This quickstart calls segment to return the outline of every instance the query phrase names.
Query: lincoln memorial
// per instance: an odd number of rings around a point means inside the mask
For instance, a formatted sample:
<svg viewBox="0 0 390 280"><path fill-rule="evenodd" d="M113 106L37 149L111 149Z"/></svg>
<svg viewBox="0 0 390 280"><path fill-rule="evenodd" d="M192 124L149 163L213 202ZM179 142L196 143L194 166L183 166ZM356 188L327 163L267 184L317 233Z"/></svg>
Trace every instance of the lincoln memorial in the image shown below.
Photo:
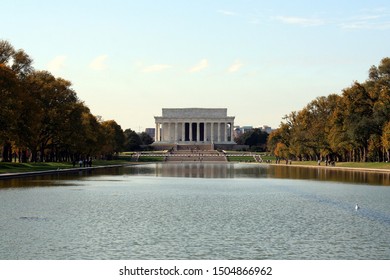
<svg viewBox="0 0 390 280"><path fill-rule="evenodd" d="M227 108L162 108L162 116L155 116L155 122L156 126L155 133L155 144L197 144L235 144L233 137L234 123L234 116L227 116Z"/></svg>

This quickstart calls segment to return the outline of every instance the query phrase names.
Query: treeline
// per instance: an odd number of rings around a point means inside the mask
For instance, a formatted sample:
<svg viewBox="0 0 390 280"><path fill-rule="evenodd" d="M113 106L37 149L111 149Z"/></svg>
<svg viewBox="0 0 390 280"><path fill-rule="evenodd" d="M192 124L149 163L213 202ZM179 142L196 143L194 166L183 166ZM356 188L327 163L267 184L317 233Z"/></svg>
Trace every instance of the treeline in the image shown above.
<svg viewBox="0 0 390 280"><path fill-rule="evenodd" d="M235 142L239 145L247 145L249 146L249 150L255 152L263 152L267 150L267 141L269 134L265 131L259 128L255 128L245 132L234 139Z"/></svg>
<svg viewBox="0 0 390 280"><path fill-rule="evenodd" d="M279 128L269 135L268 148L278 157L301 160L355 161L365 162L370 161L390 161L390 58L383 58L378 66L372 66L369 70L369 78L363 83L354 82L350 87L343 90L341 95L333 94L326 97L319 97L312 101L300 111L291 113L285 117Z"/></svg>
<svg viewBox="0 0 390 280"><path fill-rule="evenodd" d="M133 149L140 145L139 136L133 131L129 129L125 131L113 120L104 121L91 113L89 108L78 98L76 93L71 86L71 82L61 78L54 77L50 72L35 70L32 66L33 60L22 50L16 50L8 41L0 40L0 144L2 161L18 160L19 162L34 161L72 161L91 157L110 158L115 154L129 147Z"/></svg>

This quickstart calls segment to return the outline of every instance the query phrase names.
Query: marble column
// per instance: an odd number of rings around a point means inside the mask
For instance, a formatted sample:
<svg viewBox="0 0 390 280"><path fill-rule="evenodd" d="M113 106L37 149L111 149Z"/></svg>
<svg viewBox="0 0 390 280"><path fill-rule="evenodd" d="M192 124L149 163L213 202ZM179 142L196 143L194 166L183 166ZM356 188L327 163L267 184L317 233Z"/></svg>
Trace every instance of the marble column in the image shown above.
<svg viewBox="0 0 390 280"><path fill-rule="evenodd" d="M223 126L224 128L224 133L223 138L224 140L222 141L226 142L227 140L227 123L225 122Z"/></svg>
<svg viewBox="0 0 390 280"><path fill-rule="evenodd" d="M192 122L189 122L189 140L191 143L192 139Z"/></svg>
<svg viewBox="0 0 390 280"><path fill-rule="evenodd" d="M174 135L175 133L175 137L174 141L177 142L178 140L178 124L179 123L175 122L175 131Z"/></svg>
<svg viewBox="0 0 390 280"><path fill-rule="evenodd" d="M214 122L211 122L211 128L210 126L211 133L211 135L210 140L212 144L214 141Z"/></svg>
<svg viewBox="0 0 390 280"><path fill-rule="evenodd" d="M203 129L203 141L206 142L207 142L207 124L208 123L204 122Z"/></svg>
<svg viewBox="0 0 390 280"><path fill-rule="evenodd" d="M234 132L233 134L234 130L234 124L232 123L230 123L230 141L233 142L234 140Z"/></svg>
<svg viewBox="0 0 390 280"><path fill-rule="evenodd" d="M218 123L218 136L217 134L218 138L218 142L221 142L221 123L218 122L217 125Z"/></svg>
<svg viewBox="0 0 390 280"><path fill-rule="evenodd" d="M196 140L198 142L200 142L200 122L197 122L197 130L196 137L197 135Z"/></svg>
<svg viewBox="0 0 390 280"><path fill-rule="evenodd" d="M160 126L159 137L160 141L164 141L164 134L163 136L164 132L164 123L160 123L161 127Z"/></svg>
<svg viewBox="0 0 390 280"><path fill-rule="evenodd" d="M164 140L169 142L171 141L170 136L170 123L169 121L166 125L166 130L167 130L165 134L166 139Z"/></svg>
<svg viewBox="0 0 390 280"><path fill-rule="evenodd" d="M158 139L158 135L159 125L156 121L155 134L155 142L156 142L160 141Z"/></svg>
<svg viewBox="0 0 390 280"><path fill-rule="evenodd" d="M185 122L182 122L182 134L181 141L183 141L184 143L185 139Z"/></svg>

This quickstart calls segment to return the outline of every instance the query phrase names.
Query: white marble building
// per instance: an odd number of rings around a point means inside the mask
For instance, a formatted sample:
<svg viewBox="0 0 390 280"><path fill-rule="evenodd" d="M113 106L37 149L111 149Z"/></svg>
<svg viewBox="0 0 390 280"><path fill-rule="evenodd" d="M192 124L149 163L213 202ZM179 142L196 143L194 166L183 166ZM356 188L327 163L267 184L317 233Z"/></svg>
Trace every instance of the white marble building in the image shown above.
<svg viewBox="0 0 390 280"><path fill-rule="evenodd" d="M155 133L155 144L159 143L178 144L235 144L233 136L234 128L234 116L227 116L227 108L162 108L162 116L155 116L155 122L156 126Z"/></svg>

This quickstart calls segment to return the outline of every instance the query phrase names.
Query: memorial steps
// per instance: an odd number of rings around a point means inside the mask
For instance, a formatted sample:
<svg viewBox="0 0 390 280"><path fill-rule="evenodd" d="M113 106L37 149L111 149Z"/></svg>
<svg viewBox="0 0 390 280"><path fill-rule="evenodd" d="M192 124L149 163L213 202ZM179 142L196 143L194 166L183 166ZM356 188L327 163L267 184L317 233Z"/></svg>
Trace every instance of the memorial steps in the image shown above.
<svg viewBox="0 0 390 280"><path fill-rule="evenodd" d="M227 162L227 158L226 157L223 153L213 150L180 150L176 151L173 151L169 153L166 157L166 162Z"/></svg>

